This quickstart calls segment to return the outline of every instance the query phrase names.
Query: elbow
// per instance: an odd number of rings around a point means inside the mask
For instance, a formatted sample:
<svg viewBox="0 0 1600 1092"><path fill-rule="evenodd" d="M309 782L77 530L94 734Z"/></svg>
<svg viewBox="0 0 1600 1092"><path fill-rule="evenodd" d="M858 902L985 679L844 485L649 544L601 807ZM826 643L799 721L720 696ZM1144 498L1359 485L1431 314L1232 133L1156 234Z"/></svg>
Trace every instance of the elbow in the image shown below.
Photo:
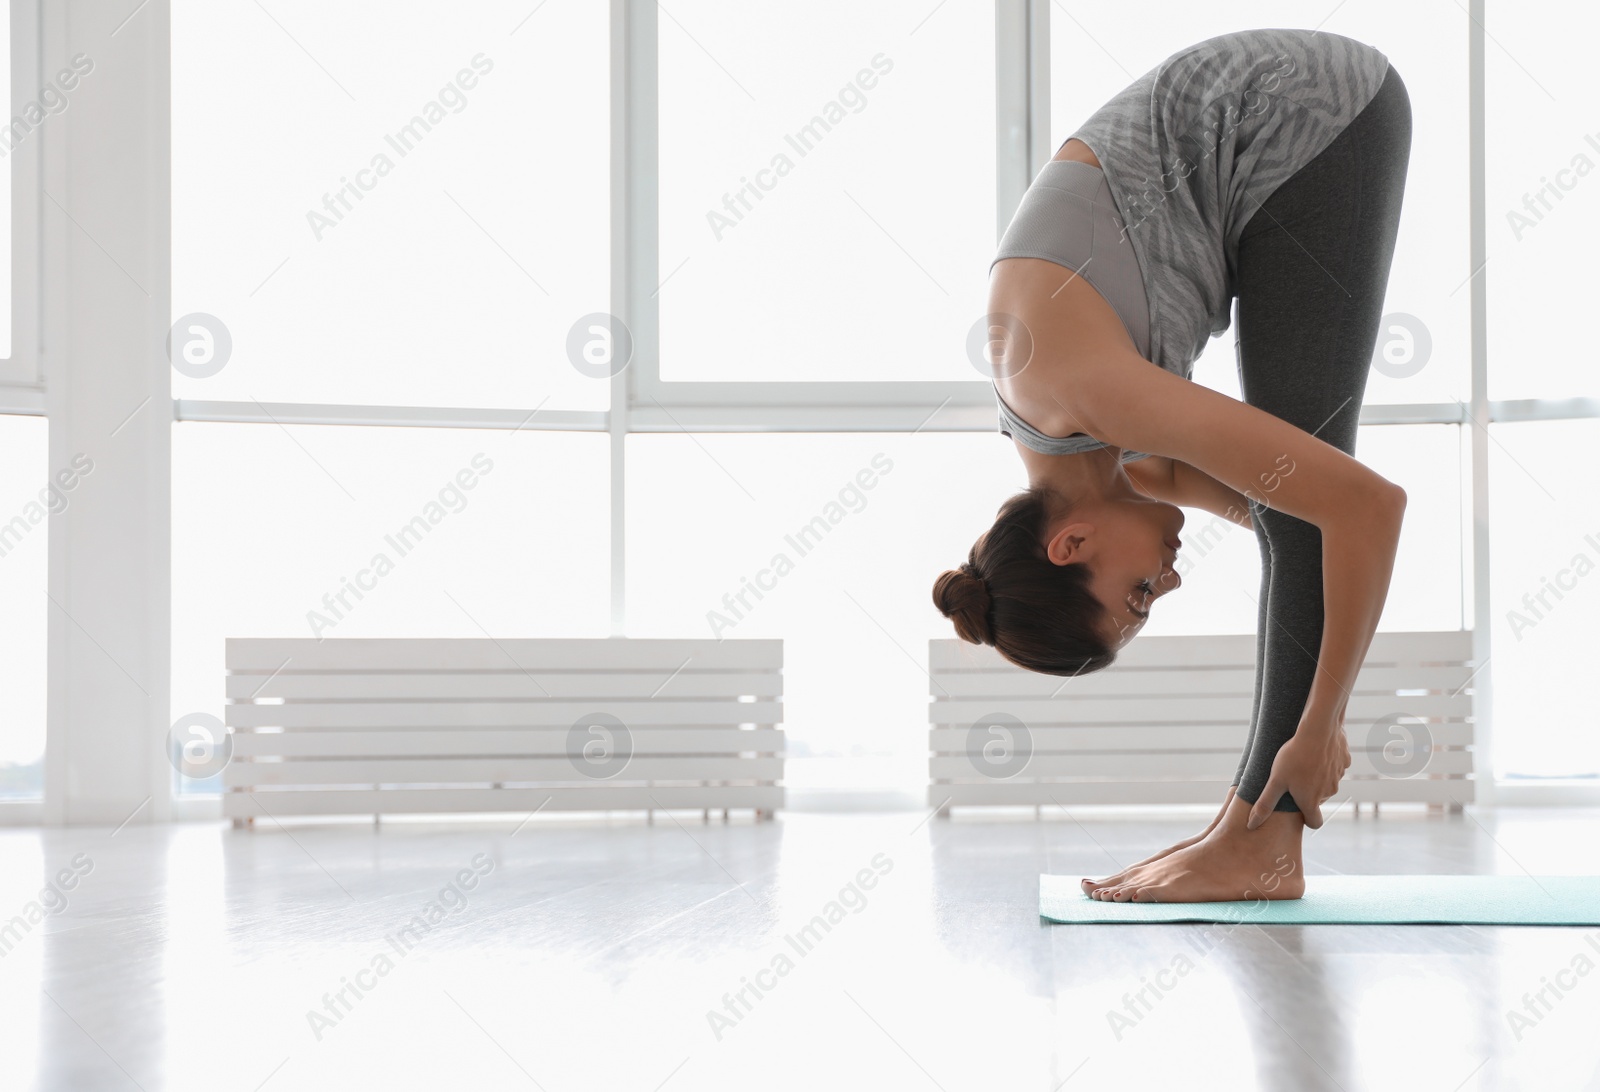
<svg viewBox="0 0 1600 1092"><path fill-rule="evenodd" d="M1402 486L1384 479L1380 479L1381 486L1379 500L1379 508L1391 517L1394 524L1398 527L1403 520L1404 513L1407 501L1407 494Z"/></svg>

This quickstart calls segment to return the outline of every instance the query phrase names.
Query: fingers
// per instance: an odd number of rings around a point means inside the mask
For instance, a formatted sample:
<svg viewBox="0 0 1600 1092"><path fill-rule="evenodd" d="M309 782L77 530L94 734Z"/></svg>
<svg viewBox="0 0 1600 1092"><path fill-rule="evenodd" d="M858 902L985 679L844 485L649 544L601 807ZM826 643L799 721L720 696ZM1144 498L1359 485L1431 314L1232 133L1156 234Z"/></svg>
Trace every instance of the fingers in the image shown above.
<svg viewBox="0 0 1600 1092"><path fill-rule="evenodd" d="M1269 778L1257 801L1252 807L1247 822L1246 830L1255 830L1270 816L1276 801L1282 793L1276 777L1269 774Z"/></svg>
<svg viewBox="0 0 1600 1092"><path fill-rule="evenodd" d="M1318 829L1323 825L1324 819L1319 804L1312 804L1303 809L1305 825L1312 829Z"/></svg>

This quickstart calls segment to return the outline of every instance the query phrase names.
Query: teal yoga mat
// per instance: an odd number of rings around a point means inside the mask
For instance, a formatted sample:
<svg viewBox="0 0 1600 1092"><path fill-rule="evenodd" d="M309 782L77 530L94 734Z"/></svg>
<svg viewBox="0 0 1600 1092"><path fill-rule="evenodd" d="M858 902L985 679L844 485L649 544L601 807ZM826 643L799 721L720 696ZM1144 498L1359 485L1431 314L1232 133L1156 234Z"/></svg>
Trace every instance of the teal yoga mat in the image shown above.
<svg viewBox="0 0 1600 1092"><path fill-rule="evenodd" d="M1249 922L1259 924L1389 924L1600 925L1600 876L1450 875L1308 875L1302 899L1195 903L1101 902L1083 894L1078 877L1043 874L1040 878L1040 916L1056 923Z"/></svg>

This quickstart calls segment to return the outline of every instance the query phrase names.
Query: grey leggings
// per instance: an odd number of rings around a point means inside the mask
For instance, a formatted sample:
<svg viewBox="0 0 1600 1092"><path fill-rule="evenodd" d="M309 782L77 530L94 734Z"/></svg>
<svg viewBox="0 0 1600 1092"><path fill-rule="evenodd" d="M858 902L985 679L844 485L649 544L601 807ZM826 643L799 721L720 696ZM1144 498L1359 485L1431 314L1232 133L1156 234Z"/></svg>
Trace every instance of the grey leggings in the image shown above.
<svg viewBox="0 0 1600 1092"><path fill-rule="evenodd" d="M1353 455L1367 374L1372 362L1398 226L1411 143L1411 108L1405 85L1392 65L1376 96L1326 148L1270 195L1248 220L1237 249L1237 359L1243 400ZM1263 791L1278 749L1294 735L1315 675L1324 617L1321 534L1317 526L1250 500L1262 561L1258 617L1254 708L1248 741L1233 782L1238 797L1254 805ZM1286 792L1275 803L1274 811L1301 811Z"/></svg>

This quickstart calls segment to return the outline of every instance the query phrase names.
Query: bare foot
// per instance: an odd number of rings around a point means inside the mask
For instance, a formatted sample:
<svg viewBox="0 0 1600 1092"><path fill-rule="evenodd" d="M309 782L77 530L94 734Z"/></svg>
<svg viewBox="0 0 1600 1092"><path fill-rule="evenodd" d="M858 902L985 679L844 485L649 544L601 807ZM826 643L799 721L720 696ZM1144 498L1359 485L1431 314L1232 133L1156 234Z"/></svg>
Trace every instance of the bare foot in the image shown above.
<svg viewBox="0 0 1600 1092"><path fill-rule="evenodd" d="M1162 859L1175 852L1198 843L1213 831L1221 821L1234 797L1236 786L1231 786L1223 801L1222 806L1204 830L1125 868L1113 875L1101 880L1081 879L1080 884L1084 892L1092 896L1097 889L1118 886L1126 881L1132 871Z"/></svg>
<svg viewBox="0 0 1600 1092"><path fill-rule="evenodd" d="M1241 901L1295 899L1303 897L1305 886L1300 843L1305 821L1300 812L1276 812L1254 832L1244 829L1252 805L1235 797L1221 823L1199 841L1148 864L1133 867L1118 885L1097 888L1090 897L1103 901L1184 902Z"/></svg>

